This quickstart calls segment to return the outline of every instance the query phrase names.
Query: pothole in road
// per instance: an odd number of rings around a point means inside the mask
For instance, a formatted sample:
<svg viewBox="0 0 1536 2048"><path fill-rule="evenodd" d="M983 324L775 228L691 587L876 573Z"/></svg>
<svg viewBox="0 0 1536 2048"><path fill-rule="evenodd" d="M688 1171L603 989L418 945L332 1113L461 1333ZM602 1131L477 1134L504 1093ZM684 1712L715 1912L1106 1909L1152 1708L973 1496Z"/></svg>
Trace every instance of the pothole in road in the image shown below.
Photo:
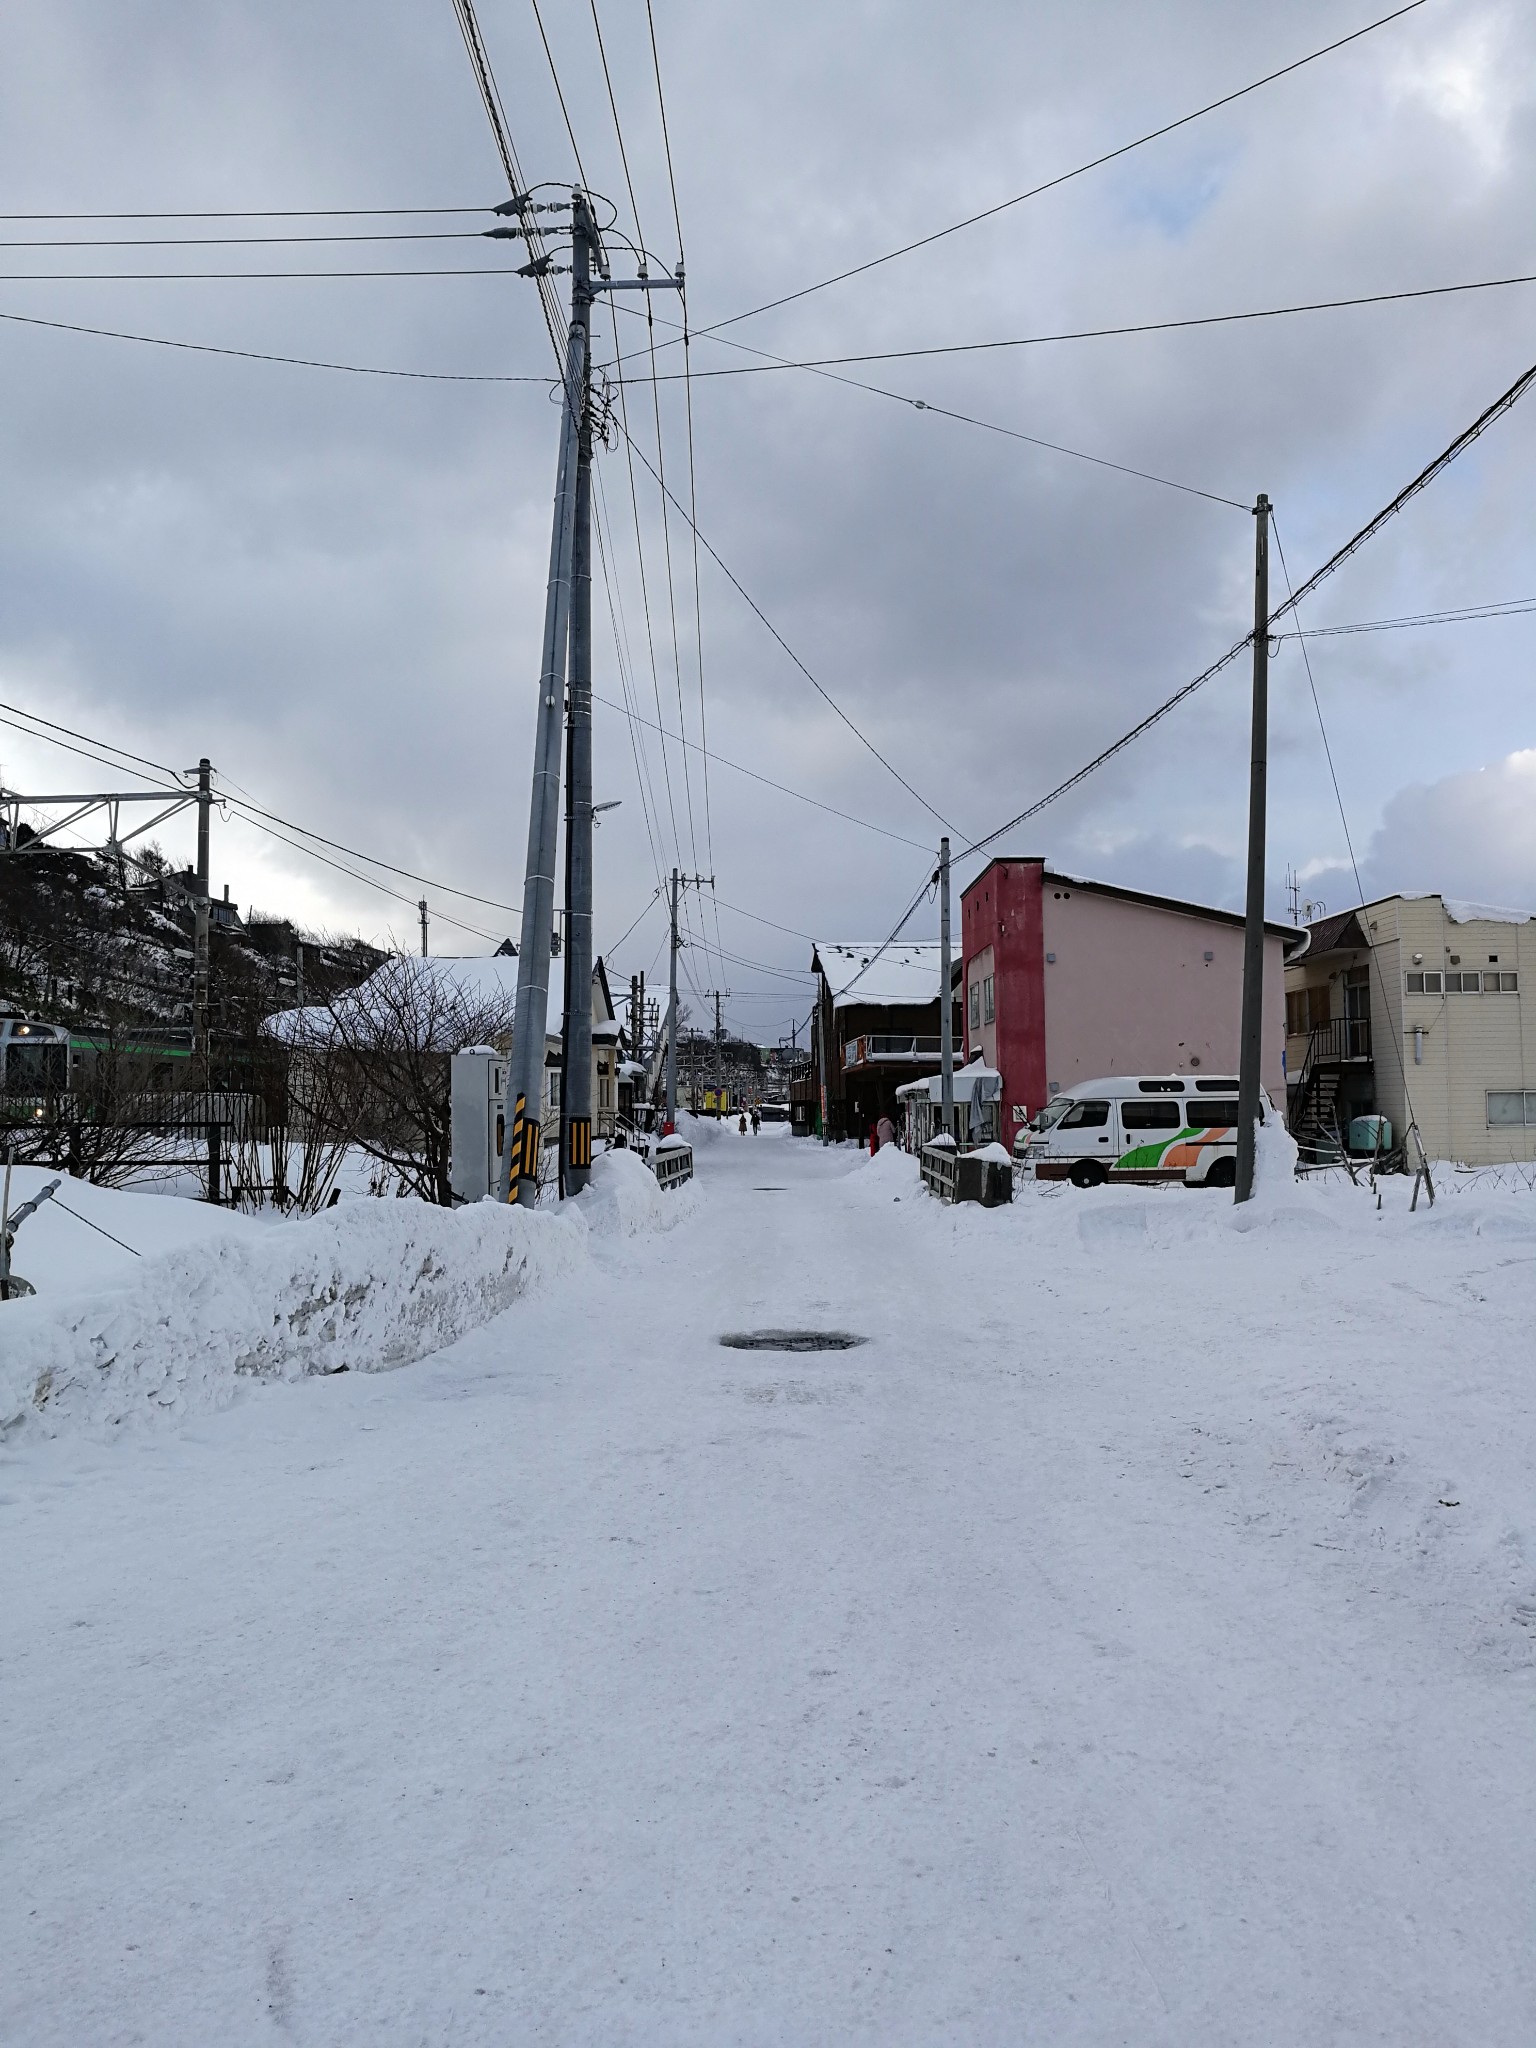
<svg viewBox="0 0 1536 2048"><path fill-rule="evenodd" d="M771 1328L757 1331L726 1333L718 1341L724 1347L743 1350L803 1353L819 1351L844 1351L869 1341L864 1336L844 1331Z"/></svg>

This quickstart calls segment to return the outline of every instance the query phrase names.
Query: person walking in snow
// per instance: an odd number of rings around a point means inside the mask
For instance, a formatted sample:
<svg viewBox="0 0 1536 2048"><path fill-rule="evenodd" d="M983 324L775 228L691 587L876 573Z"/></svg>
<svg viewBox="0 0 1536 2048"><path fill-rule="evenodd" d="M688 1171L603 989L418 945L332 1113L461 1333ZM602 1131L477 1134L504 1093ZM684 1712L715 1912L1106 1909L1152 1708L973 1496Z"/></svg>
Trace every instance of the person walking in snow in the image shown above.
<svg viewBox="0 0 1536 2048"><path fill-rule="evenodd" d="M751 1121L753 1136L758 1135L760 1127L760 1114L758 1109L755 1105L751 1112Z"/></svg>

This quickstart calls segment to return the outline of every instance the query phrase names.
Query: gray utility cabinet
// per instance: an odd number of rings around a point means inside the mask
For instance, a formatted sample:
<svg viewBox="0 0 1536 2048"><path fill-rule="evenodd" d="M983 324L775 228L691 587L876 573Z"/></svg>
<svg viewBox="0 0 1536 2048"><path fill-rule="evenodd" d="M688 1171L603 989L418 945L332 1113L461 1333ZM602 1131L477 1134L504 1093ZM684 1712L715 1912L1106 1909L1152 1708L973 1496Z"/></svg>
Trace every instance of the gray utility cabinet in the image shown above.
<svg viewBox="0 0 1536 2048"><path fill-rule="evenodd" d="M450 1182L456 1201L476 1202L497 1190L502 1145L507 1058L487 1047L473 1047L450 1056L451 1085Z"/></svg>

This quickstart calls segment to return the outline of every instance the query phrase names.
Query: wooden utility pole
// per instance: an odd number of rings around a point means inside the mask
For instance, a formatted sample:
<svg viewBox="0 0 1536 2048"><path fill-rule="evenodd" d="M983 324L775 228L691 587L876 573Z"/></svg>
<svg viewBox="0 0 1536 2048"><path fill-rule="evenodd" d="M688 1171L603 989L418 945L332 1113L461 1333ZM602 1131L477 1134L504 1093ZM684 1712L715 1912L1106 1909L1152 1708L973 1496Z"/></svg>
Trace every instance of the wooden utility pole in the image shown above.
<svg viewBox="0 0 1536 2048"><path fill-rule="evenodd" d="M1269 500L1261 492L1256 503L1252 718L1248 854L1240 1060L1239 1108L1234 1199L1240 1204L1252 1198L1260 1098L1264 1009L1264 923L1267 785L1267 698L1269 626L1268 572Z"/></svg>

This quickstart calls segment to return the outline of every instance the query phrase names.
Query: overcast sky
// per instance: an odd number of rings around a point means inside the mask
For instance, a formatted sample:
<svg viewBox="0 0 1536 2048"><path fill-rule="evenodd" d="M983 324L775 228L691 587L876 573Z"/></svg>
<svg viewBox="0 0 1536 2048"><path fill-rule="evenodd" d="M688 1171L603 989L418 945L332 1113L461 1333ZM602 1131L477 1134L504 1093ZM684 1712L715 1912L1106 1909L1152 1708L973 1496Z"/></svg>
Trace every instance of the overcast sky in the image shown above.
<svg viewBox="0 0 1536 2048"><path fill-rule="evenodd" d="M694 379L698 525L795 652L961 842L1021 810L1226 648L1249 623L1252 515L943 417L940 406L1247 504L1267 490L1298 581L1536 359L1536 289L850 369L888 397L798 370ZM557 418L545 385L412 382L227 359L0 322L0 697L180 769L209 754L222 780L286 819L499 903L520 903ZM1149 147L912 255L727 329L729 339L796 359L1118 325L1534 272L1536 13L1514 0L1437 1ZM1244 9L1213 1L752 6L655 0L694 325L704 328L946 226L1237 88L1386 10L1311 0ZM0 10L0 183L6 211L492 206L507 189L448 0L32 8ZM803 1012L804 934L880 938L918 886L941 826L842 725L706 556L700 587L709 765L659 741L598 706L597 771L598 937L616 976L666 974L659 907L618 945L673 860L714 872L723 902L688 955L694 987L729 986L728 1018L766 1040ZM1536 907L1531 616L1316 640L1313 669L1366 889L1425 888ZM545 377L553 360L531 285L500 276L171 282L4 281L0 312L362 365ZM1083 874L1238 905L1247 784L1247 669L1237 664L1098 776L1005 843ZM1532 596L1534 395L1326 586L1306 613L1316 627ZM691 540L636 467L651 632L647 636L628 469L620 449L600 458L621 639L642 713L700 734ZM1274 662L1269 859L1276 912L1288 863L1332 910L1354 899L1340 818L1296 641ZM397 902L238 823L216 821L213 880L244 906L415 943L414 882ZM451 241L7 252L0 270L365 269L516 263L506 245ZM664 262L678 254L643 4L598 0L644 240ZM482 0L482 23L526 175L568 182L576 168L529 0ZM587 0L542 0L587 179L635 228ZM474 229L479 216L407 220L7 224L7 237ZM4 782L31 792L127 785L125 777L0 728ZM429 890L434 951L487 951L518 916ZM687 496L687 443L680 385L660 392L667 479ZM617 703L625 691L600 583L595 690ZM887 838L745 778L729 760L886 830ZM656 460L651 390L626 390L630 431ZM723 337L693 343L697 373L753 363Z"/></svg>

